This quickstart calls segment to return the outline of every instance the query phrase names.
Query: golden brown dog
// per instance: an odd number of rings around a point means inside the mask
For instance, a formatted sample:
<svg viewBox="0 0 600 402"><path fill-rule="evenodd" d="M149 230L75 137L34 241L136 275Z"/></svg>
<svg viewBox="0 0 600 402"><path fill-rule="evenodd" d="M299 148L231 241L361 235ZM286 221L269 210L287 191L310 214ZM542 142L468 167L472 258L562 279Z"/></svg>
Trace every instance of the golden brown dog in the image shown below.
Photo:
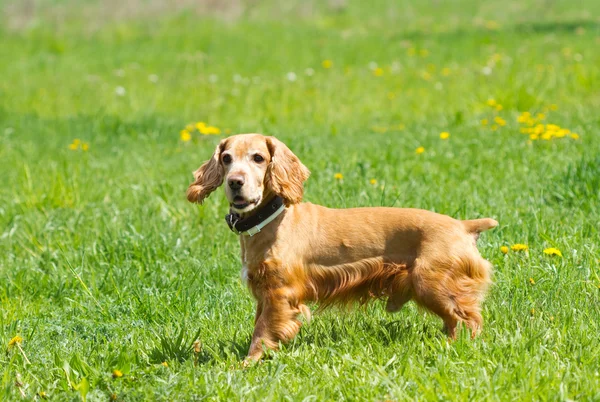
<svg viewBox="0 0 600 402"><path fill-rule="evenodd" d="M491 264L481 257L476 247L476 240L480 232L496 227L497 221L488 218L462 221L426 210L381 207L373 208L333 209L302 202L303 183L311 173L284 144L275 138L256 134L244 134L222 139L211 158L194 173L195 179L187 191L188 201L200 203L225 181L225 191L232 210L243 220L261 211L277 195L285 201L281 212L258 233L251 236L240 234L243 274L257 302L254 331L248 355L248 359L259 360L263 353L263 348L276 349L279 343L292 339L301 328L300 313L310 320L310 311L305 303L313 301L326 305L356 301L364 302L372 298L387 298L386 311L397 312L406 302L413 300L441 317L448 335L455 338L457 324L464 321L474 336L482 324L480 304L490 282Z"/></svg>

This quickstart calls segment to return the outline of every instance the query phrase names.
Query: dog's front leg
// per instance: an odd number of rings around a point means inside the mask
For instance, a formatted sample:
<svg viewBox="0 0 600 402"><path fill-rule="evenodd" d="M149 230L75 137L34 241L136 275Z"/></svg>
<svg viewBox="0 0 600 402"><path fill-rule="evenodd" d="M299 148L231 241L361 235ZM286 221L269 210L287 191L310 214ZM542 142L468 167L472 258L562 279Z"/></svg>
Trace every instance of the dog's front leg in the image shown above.
<svg viewBox="0 0 600 402"><path fill-rule="evenodd" d="M300 312L299 307L293 307L290 301L290 297L293 293L290 289L284 288L267 292L258 303L254 331L248 354L247 359L257 361L263 356L263 344L266 349L277 350L280 341L284 342L292 339L298 332L301 326L301 322L296 318Z"/></svg>

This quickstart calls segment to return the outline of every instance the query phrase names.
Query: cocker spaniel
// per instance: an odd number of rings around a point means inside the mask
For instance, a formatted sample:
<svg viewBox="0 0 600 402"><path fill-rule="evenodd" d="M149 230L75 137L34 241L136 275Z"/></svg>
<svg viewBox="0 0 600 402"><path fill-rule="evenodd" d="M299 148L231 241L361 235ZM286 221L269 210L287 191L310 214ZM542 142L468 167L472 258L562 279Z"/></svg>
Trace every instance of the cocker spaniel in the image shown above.
<svg viewBox="0 0 600 402"><path fill-rule="evenodd" d="M457 323L464 322L474 337L482 324L481 303L490 282L491 264L480 256L475 244L480 233L498 225L494 219L457 220L447 216L420 209L375 207L367 208L334 209L302 202L304 183L311 173L284 143L273 137L256 134L241 134L222 139L213 154L194 174L195 179L186 192L189 202L202 203L207 196L225 182L225 192L230 205L227 221L233 231L240 234L242 273L257 302L254 331L247 360L259 360L263 354L263 348L276 349L279 343L292 339L301 327L300 314L310 320L310 311L305 302L318 302L322 307L338 303L365 302L374 298L385 298L387 312L398 312L406 302L412 300L439 316L449 337L456 338Z"/></svg>

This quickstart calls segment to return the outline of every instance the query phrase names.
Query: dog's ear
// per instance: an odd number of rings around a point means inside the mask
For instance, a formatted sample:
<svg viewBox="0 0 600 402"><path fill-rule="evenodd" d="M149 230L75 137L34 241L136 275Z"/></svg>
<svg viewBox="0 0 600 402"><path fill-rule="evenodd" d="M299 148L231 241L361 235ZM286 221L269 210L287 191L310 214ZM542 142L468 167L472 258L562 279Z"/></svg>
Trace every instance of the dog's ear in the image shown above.
<svg viewBox="0 0 600 402"><path fill-rule="evenodd" d="M211 158L200 166L194 173L194 182L191 183L187 191L187 198L190 202L197 203L201 203L217 188L223 183L224 175L223 167L220 162L220 155L226 145L227 139L223 139L217 146Z"/></svg>
<svg viewBox="0 0 600 402"><path fill-rule="evenodd" d="M303 182L308 179L310 172L300 161L298 157L283 143L274 137L266 137L266 144L270 152L271 158L265 178L265 185L269 188L276 194L282 197L287 205L300 203L303 197Z"/></svg>

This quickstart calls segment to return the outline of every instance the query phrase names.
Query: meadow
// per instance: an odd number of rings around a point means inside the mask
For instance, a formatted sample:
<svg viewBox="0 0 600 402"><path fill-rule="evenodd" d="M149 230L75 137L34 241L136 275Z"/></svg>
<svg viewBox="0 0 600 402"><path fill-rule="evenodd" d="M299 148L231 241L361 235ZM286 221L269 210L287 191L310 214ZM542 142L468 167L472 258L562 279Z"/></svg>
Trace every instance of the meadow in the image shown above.
<svg viewBox="0 0 600 402"><path fill-rule="evenodd" d="M600 2L592 0L420 1L177 1L168 7L158 1L1 0L0 35L0 400L150 400L600 400ZM316 315L294 340L260 364L242 367L253 327L254 303L240 276L239 243L223 220L228 208L222 191L215 192L203 206L188 204L184 194L195 170L225 135L246 132L265 133L283 139L313 173L305 186L305 200L332 207L389 206L422 208L461 218L494 217L501 225L479 238L480 253L495 265L494 283L484 304L484 331L473 341L465 331L452 343L443 335L441 320L410 304L394 315L386 314L381 300L349 311L330 309Z"/></svg>

